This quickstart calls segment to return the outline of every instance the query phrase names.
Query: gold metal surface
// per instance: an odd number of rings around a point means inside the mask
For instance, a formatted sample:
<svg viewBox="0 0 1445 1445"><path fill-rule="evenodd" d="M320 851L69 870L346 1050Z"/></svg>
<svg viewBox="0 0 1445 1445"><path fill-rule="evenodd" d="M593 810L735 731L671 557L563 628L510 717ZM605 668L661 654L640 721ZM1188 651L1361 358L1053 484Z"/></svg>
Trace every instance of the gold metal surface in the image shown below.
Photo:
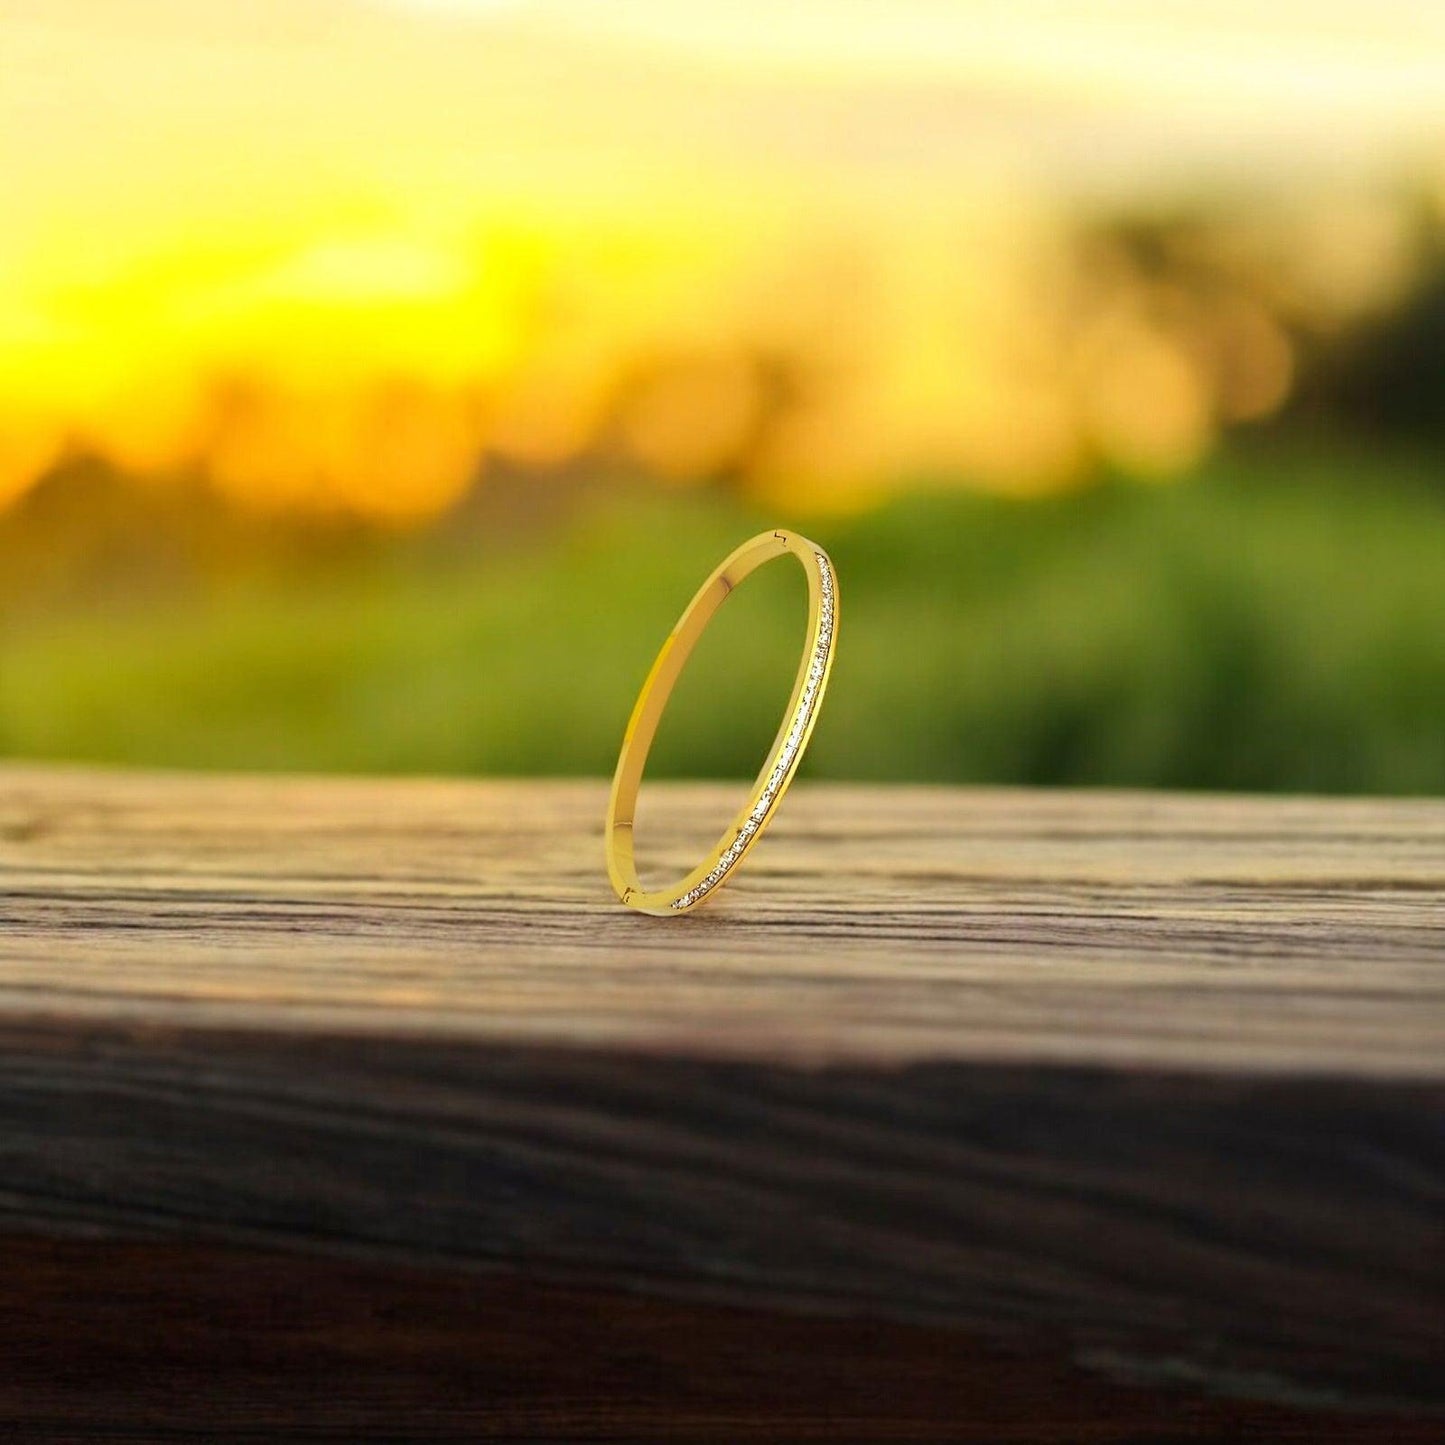
<svg viewBox="0 0 1445 1445"><path fill-rule="evenodd" d="M819 714L835 654L838 620L838 592L835 568L822 548L795 533L778 529L754 537L731 553L701 586L664 643L641 690L628 723L612 785L605 832L608 872L619 899L630 907L665 917L688 911L717 894L764 832L798 768ZM636 802L647 758L670 694L700 636L735 587L759 567L789 555L801 564L808 580L807 638L788 708L747 800L705 858L680 881L659 889L644 888L636 871L633 837Z"/></svg>

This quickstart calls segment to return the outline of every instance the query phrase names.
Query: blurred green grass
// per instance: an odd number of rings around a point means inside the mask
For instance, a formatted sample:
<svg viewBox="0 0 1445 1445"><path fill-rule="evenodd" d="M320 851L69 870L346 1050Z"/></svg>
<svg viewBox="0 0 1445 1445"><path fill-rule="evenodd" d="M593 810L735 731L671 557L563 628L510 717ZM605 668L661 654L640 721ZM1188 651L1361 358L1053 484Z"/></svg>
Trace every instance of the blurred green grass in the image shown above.
<svg viewBox="0 0 1445 1445"><path fill-rule="evenodd" d="M805 772L815 777L1394 793L1445 792L1445 488L1424 463L1236 455L1166 488L1110 484L1043 501L1014 501L954 491L921 492L849 520L761 513L722 492L604 492L542 543L476 553L404 544L349 571L234 581L179 600L34 615L0 629L0 753L175 767L597 775L609 773L635 691L679 610L715 561L754 530L794 524L833 551L842 589L839 663ZM801 637L800 607L766 571L732 600L654 754L656 774L739 777L752 773L778 716Z"/></svg>

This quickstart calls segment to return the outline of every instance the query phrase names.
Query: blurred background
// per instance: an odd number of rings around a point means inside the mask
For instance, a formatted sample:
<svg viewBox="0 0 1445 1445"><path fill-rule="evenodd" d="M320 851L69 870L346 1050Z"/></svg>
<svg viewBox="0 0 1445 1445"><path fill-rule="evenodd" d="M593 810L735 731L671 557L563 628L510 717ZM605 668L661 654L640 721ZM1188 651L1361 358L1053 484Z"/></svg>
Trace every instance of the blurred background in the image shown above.
<svg viewBox="0 0 1445 1445"><path fill-rule="evenodd" d="M752 532L786 523L828 545L840 570L843 619L834 691L808 760L811 776L1408 793L1445 791L1445 8L1426 0L791 0L7 0L0 12L0 755L201 767L608 774L639 681L680 608L718 558ZM656 761L670 774L750 774L773 727L801 641L801 611L760 578L716 637Z"/></svg>

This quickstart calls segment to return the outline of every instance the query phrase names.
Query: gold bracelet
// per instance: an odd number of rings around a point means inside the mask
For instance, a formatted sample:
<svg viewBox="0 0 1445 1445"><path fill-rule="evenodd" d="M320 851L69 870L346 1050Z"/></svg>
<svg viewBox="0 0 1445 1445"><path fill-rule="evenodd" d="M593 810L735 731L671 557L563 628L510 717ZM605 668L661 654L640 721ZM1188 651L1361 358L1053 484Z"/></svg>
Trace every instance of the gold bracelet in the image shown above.
<svg viewBox="0 0 1445 1445"><path fill-rule="evenodd" d="M662 917L688 911L714 894L726 882L761 835L796 772L818 716L831 668L837 629L837 590L832 563L821 547L796 534L781 530L761 534L742 545L724 560L696 593L661 649L642 688L627 727L611 789L606 829L608 875L623 904ZM809 581L808 638L786 715L748 800L706 858L675 885L655 890L643 888L636 871L633 836L636 801L646 760L669 696L699 637L735 586L761 565L788 554L798 559Z"/></svg>

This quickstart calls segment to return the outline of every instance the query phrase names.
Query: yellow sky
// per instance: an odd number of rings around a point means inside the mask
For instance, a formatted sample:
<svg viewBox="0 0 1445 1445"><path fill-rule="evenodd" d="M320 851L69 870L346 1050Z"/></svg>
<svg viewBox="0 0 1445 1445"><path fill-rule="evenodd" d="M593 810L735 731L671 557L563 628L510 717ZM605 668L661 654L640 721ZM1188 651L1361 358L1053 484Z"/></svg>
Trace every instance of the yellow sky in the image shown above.
<svg viewBox="0 0 1445 1445"><path fill-rule="evenodd" d="M1445 19L1429 0L1280 0L1266 8L1251 0L971 0L798 0L781 7L772 0L605 0L384 0L396 8L485 23L608 41L749 78L767 75L840 83L894 80L911 84L981 82L1025 90L1175 98L1190 90L1227 102L1251 93L1276 105L1317 104L1404 115L1423 106L1438 109Z"/></svg>
<svg viewBox="0 0 1445 1445"><path fill-rule="evenodd" d="M0 497L20 491L67 446L86 446L139 473L202 463L238 494L405 513L441 505L463 485L484 445L554 460L594 440L620 374L663 355L705 356L707 364L653 392L624 428L637 455L679 475L710 463L705 433L740 405L728 357L747 345L812 350L836 379L832 408L801 418L779 444L774 471L829 475L921 466L1065 470L1074 443L1036 363L1010 381L999 370L1052 258L1059 217L1094 199L1257 184L1263 176L1329 189L1445 152L1445 6L1389 0L1258 4L911 0L688 0L9 0L0 11ZM863 255L873 280L850 300L845 277Z"/></svg>

